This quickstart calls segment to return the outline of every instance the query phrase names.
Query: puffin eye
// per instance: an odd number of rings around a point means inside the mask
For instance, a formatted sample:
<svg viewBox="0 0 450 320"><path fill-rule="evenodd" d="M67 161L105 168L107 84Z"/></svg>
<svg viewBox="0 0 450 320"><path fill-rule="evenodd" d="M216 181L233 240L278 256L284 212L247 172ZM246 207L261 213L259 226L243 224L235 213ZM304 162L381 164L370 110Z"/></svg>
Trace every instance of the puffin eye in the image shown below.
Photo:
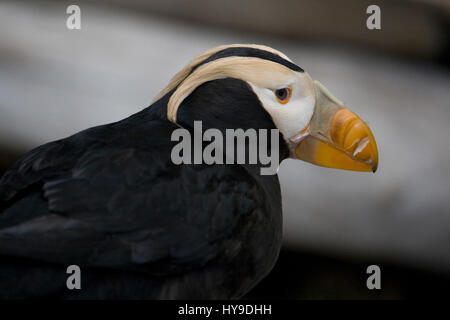
<svg viewBox="0 0 450 320"><path fill-rule="evenodd" d="M274 93L277 99L281 104L285 104L286 103L290 100L292 93L292 88L290 87L285 87L287 88L283 88L274 90Z"/></svg>

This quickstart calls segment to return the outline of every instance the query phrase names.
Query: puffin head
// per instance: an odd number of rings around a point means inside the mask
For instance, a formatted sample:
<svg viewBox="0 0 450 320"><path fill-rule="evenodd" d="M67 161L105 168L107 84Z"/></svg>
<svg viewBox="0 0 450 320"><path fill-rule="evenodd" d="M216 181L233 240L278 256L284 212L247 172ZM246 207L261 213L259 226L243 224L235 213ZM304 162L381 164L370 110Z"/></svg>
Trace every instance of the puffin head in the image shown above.
<svg viewBox="0 0 450 320"><path fill-rule="evenodd" d="M229 128L277 128L281 134L289 157L298 159L320 166L357 171L376 171L378 163L378 153L376 143L370 128L354 113L348 109L319 82L312 79L309 74L293 62L284 54L267 46L246 44L236 44L217 47L202 54L192 61L172 79L169 85L155 98L155 102L164 97L167 99L167 119L181 126L187 126L194 120L202 120L206 127Z"/></svg>

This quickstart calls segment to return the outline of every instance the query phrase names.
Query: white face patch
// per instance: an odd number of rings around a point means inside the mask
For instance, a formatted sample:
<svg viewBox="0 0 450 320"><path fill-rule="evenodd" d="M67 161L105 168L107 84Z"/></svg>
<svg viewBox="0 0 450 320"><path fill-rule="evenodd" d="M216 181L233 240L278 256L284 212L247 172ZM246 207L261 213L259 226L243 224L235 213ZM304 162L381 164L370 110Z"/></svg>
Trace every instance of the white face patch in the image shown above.
<svg viewBox="0 0 450 320"><path fill-rule="evenodd" d="M258 86L250 82L248 82L266 110L271 116L276 126L282 133L287 143L289 144L289 139L308 125L313 115L315 103L315 92L312 79L306 72L296 72L292 71L291 75L283 83L274 83L270 88ZM290 99L287 103L283 104L278 101L275 95L274 90L288 87L289 85L292 89L292 95Z"/></svg>

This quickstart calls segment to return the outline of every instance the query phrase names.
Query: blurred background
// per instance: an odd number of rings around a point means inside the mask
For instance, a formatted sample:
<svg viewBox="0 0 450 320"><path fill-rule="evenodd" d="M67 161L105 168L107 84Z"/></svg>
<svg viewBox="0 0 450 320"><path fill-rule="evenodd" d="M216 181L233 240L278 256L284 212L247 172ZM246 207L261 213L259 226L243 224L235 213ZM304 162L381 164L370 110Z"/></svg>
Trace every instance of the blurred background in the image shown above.
<svg viewBox="0 0 450 320"><path fill-rule="evenodd" d="M380 166L376 174L355 173L321 168L297 161L284 161L279 171L283 195L285 244L275 269L247 298L334 299L377 299L450 297L450 0L341 0L205 0L177 1L173 0L33 1L0 1L0 174L21 155L40 144L67 136L89 127L122 119L150 105L153 98L168 82L172 76L197 55L217 45L233 43L255 43L268 45L282 51L370 124L379 146ZM368 30L366 9L371 3L381 7L381 30ZM381 267L381 290L368 290L366 269L371 263ZM72 3L81 7L81 30L68 30L66 9Z"/></svg>

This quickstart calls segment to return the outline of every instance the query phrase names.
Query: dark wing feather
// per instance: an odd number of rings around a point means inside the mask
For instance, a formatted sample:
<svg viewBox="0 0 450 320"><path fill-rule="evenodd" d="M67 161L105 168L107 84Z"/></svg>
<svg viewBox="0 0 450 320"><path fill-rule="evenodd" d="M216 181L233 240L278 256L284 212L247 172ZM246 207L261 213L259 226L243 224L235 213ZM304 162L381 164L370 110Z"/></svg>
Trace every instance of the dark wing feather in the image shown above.
<svg viewBox="0 0 450 320"><path fill-rule="evenodd" d="M126 138L120 134L122 128L118 124L91 129L69 138L42 146L28 154L8 171L0 182L0 194L3 212L0 211L0 255L11 255L55 263L126 269L138 269L153 273L164 273L179 272L201 266L218 256L224 242L238 225L243 222L258 205L255 200L255 188L243 168L232 166L174 166L170 160L171 143L170 134L174 125L159 122L146 125L145 132L137 126L132 130L128 129ZM134 141L133 134L140 139Z"/></svg>

